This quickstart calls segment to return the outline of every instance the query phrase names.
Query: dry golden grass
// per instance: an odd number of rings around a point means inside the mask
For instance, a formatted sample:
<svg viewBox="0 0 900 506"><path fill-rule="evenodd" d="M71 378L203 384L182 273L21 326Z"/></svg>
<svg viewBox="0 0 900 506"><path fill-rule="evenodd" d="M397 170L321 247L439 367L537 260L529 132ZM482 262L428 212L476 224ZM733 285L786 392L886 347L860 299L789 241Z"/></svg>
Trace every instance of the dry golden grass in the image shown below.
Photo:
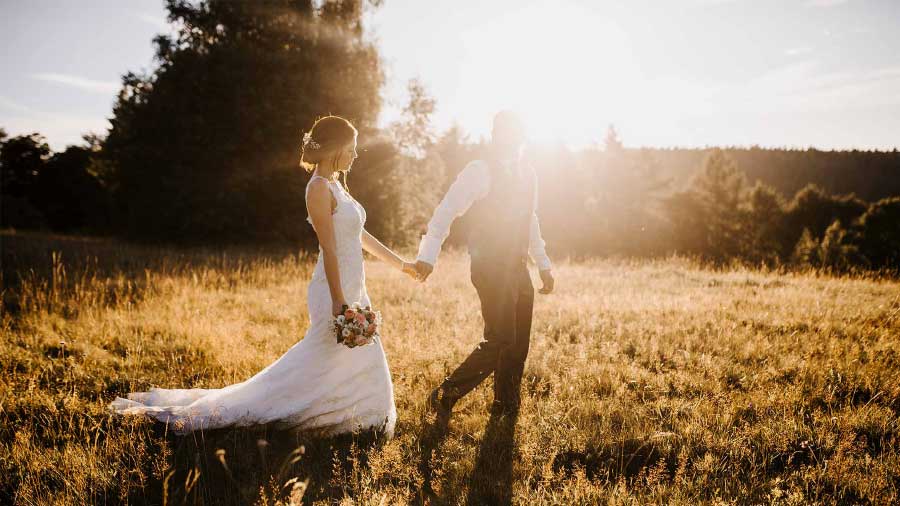
<svg viewBox="0 0 900 506"><path fill-rule="evenodd" d="M900 498L900 283L887 280L762 272L748 269L707 270L687 260L559 262L557 294L537 297L522 407L514 437L489 423L490 380L462 401L429 466L437 504L830 504L893 504ZM366 435L322 440L260 428L212 431L179 438L144 420L111 417L105 406L114 396L151 387L218 387L247 378L279 356L305 333L306 287L312 265L310 256L283 251L150 249L110 242L5 234L3 239L3 307L0 349L0 502L21 504L164 503L277 504L298 498L306 482L305 504L404 504L416 501L421 478L424 402L429 390L467 354L479 339L481 321L464 254L444 254L430 282L422 286L374 261L367 264L368 291L385 316L385 345L393 375L399 418L395 439L373 442Z"/></svg>

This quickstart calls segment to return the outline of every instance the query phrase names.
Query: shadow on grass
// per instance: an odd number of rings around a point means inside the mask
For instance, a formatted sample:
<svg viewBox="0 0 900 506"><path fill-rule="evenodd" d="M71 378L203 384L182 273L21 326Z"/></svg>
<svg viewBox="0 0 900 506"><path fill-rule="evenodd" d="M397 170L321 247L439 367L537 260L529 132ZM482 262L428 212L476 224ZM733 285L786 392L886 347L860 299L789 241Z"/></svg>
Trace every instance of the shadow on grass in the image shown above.
<svg viewBox="0 0 900 506"><path fill-rule="evenodd" d="M509 505L512 500L513 465L516 453L515 430L518 414L502 414L494 411L488 421L469 481L469 485L466 500L466 505ZM441 443L448 433L447 421L436 421L425 427L420 456L419 469L424 481L417 497L417 504L455 504L457 490L452 489L447 483L442 483L440 496L433 488L433 466L440 461L439 451Z"/></svg>
<svg viewBox="0 0 900 506"><path fill-rule="evenodd" d="M492 413L487 425L471 476L466 504L472 506L489 504L494 505L509 505L512 501L513 465L516 455L515 428L519 413L514 412L509 414Z"/></svg>
<svg viewBox="0 0 900 506"><path fill-rule="evenodd" d="M570 476L576 468L582 469L589 480L601 480L611 483L616 482L620 477L629 480L634 479L660 463L664 461L668 475L674 475L676 463L674 452L663 452L652 442L645 439L626 439L616 444L577 451L568 451L557 454L553 460L552 466L554 471Z"/></svg>
<svg viewBox="0 0 900 506"><path fill-rule="evenodd" d="M276 499L286 500L293 491L308 501L326 500L331 503L353 495L352 477L366 467L368 451L384 443L382 435L372 430L322 438L313 433L278 429L271 425L202 431L183 436L173 436L160 424L153 429L167 439L172 452L164 478L155 480L133 500L140 504L205 504L238 505L256 503L263 494L271 504Z"/></svg>

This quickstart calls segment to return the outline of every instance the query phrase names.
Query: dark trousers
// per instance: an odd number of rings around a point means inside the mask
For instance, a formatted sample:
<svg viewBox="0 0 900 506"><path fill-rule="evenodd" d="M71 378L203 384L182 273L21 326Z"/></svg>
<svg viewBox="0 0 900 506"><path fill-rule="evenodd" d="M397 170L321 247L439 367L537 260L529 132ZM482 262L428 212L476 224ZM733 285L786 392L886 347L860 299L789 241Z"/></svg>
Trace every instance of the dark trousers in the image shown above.
<svg viewBox="0 0 900 506"><path fill-rule="evenodd" d="M485 323L483 339L476 348L442 384L445 394L458 399L467 394L492 373L494 374L494 400L506 404L518 406L520 395L520 386L527 354L529 349L534 293L525 258L519 258L512 262L477 261L473 257L471 279L480 299L482 315Z"/></svg>

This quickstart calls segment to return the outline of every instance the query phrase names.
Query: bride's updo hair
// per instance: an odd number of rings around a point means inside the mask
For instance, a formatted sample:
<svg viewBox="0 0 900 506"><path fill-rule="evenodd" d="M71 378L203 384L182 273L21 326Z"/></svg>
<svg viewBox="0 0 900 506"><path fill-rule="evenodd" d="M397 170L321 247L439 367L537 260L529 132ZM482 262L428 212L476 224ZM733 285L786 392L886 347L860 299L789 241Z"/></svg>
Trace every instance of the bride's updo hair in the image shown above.
<svg viewBox="0 0 900 506"><path fill-rule="evenodd" d="M346 119L339 116L329 115L318 119L310 130L302 138L300 165L308 172L314 171L317 164L327 160L331 157L336 163L338 158L333 156L342 148L357 137L357 129Z"/></svg>

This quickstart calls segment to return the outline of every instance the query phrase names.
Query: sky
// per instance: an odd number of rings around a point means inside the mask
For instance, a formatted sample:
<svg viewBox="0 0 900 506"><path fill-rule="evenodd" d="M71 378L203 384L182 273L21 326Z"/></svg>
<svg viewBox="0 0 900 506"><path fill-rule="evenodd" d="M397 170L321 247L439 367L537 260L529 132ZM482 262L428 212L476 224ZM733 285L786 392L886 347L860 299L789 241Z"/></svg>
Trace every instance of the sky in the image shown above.
<svg viewBox="0 0 900 506"><path fill-rule="evenodd" d="M369 35L378 42L388 76L381 124L395 120L404 101L407 81L418 77L437 101L434 123L438 132L457 124L474 139L487 134L493 113L509 107L523 114L535 142L561 142L576 148L602 141L608 126L613 123L626 146L700 147L709 145L881 149L900 147L900 29L900 0L512 0L472 1L384 0L384 5L367 16ZM0 0L0 65L0 125L11 135L39 131L55 150L80 141L83 132L105 133L122 73L153 69L153 35L168 31L162 0Z"/></svg>

